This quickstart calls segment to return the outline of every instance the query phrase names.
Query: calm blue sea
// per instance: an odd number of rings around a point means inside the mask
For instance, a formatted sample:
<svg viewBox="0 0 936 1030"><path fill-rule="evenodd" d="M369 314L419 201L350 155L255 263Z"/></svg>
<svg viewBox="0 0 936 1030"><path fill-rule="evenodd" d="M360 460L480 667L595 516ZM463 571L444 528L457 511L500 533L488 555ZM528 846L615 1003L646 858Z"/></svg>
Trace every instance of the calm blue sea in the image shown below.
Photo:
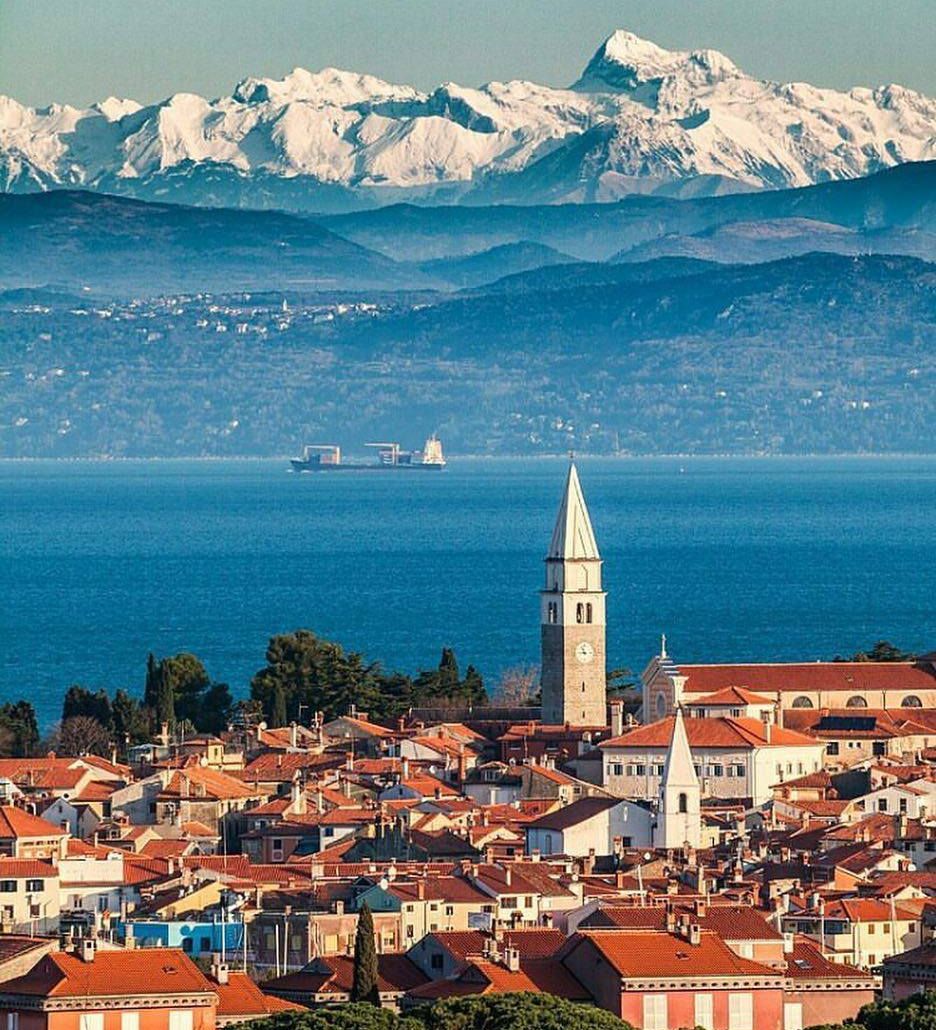
<svg viewBox="0 0 936 1030"><path fill-rule="evenodd" d="M401 671L435 664L441 645L453 645L463 666L473 661L493 684L504 667L538 661L538 600L542 563L564 479L564 460L455 460L443 475L295 475L280 461L67 463L0 462L0 699L30 698L47 725L56 719L68 684L142 689L146 655L190 650L202 657L212 675L244 693L271 634L306 626ZM605 563L611 661L640 671L665 631L676 661L816 659L847 653L886 637L908 649L936 649L936 459L668 459L581 459L579 469Z"/></svg>

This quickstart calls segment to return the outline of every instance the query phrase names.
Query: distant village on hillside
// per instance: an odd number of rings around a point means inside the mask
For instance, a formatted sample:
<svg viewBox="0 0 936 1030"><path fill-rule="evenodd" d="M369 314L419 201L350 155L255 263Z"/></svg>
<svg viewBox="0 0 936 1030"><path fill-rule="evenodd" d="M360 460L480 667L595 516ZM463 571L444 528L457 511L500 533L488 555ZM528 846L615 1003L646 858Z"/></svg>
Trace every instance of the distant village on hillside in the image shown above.
<svg viewBox="0 0 936 1030"><path fill-rule="evenodd" d="M602 560L576 467L570 463L546 557L540 601L541 663L538 680L490 705L474 670L460 678L450 653L431 677L368 679L341 650L317 644L304 663L271 641L269 675L258 674L257 702L224 719L226 687L203 683L198 703L218 717L212 731L184 732L194 700L174 687L168 665L152 660L146 685L157 732L139 731L139 703L119 694L112 704L113 741L91 747L93 696L71 696L71 753L37 754L14 725L26 709L5 705L0 766L0 1007L8 1030L202 1030L267 1019L275 1030L332 1025L305 1019L380 1005L382 1023L342 1022L335 1027L446 1027L426 1015L458 1000L464 1013L508 995L549 995L566 1025L667 1030L792 1030L833 1025L911 998L936 984L936 653L908 657L882 646L854 661L688 666L669 652L665 636L628 695L609 686ZM373 709L347 688L352 674L372 691ZM327 693L329 712L302 701ZM273 671L289 666L290 693Z"/></svg>

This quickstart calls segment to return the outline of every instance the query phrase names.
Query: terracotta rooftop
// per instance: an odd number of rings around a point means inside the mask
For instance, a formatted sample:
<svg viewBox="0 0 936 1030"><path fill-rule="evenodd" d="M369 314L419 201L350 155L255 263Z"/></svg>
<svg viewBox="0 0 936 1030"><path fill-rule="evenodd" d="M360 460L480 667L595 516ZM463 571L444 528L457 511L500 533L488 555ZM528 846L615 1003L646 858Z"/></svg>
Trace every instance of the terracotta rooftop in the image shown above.
<svg viewBox="0 0 936 1030"><path fill-rule="evenodd" d="M813 662L808 663L733 664L729 665L678 665L679 671L688 678L683 690L693 694L710 694L732 686L742 686L753 691L775 693L833 691L936 690L936 669L926 663Z"/></svg>
<svg viewBox="0 0 936 1030"><path fill-rule="evenodd" d="M737 905L710 904L706 906L704 915L697 914L693 903L681 903L674 906L677 919L684 914L690 916L691 922L700 925L702 929L713 931L724 941L782 941L782 935L756 910L749 906ZM664 930L666 923L666 909L664 905L641 906L631 905L613 906L605 904L597 909L580 924L581 929L612 927Z"/></svg>
<svg viewBox="0 0 936 1030"><path fill-rule="evenodd" d="M353 981L353 957L340 955L316 958L304 970L267 981L263 985L271 992L290 995L327 994L341 995L350 993ZM402 993L426 982L426 977L416 965L403 954L385 954L378 954L378 990L382 993Z"/></svg>
<svg viewBox="0 0 936 1030"><path fill-rule="evenodd" d="M774 703L773 699L738 686L729 686L713 693L692 698L688 703L694 706L708 705L712 706L735 705L743 706L752 705L770 705Z"/></svg>
<svg viewBox="0 0 936 1030"><path fill-rule="evenodd" d="M259 1018L278 1012L287 1011L307 1011L304 1006L266 994L246 973L230 971L227 984L221 984L213 977L209 977L209 981L219 1000L217 1015L222 1018L244 1017Z"/></svg>
<svg viewBox="0 0 936 1030"><path fill-rule="evenodd" d="M580 931L570 939L566 949L571 950L586 941L595 947L618 974L624 978L642 977L669 978L694 976L757 977L780 977L779 973L768 967L736 955L718 935L708 930L702 930L699 944L693 945L680 936L662 931L627 930L597 931Z"/></svg>
<svg viewBox="0 0 936 1030"><path fill-rule="evenodd" d="M446 997L495 993L524 992L546 993L572 1000L583 1001L591 1000L591 996L573 975L555 958L520 960L519 969L512 971L503 964L482 959L471 959L464 970L453 979L435 981L408 991L410 997L427 1001Z"/></svg>
<svg viewBox="0 0 936 1030"><path fill-rule="evenodd" d="M55 952L48 954L27 974L8 981L4 985L4 993L48 997L99 997L129 994L155 995L211 992L212 986L192 960L179 949L160 949L157 955L147 949L131 950L98 951L92 961L84 961L71 953Z"/></svg>
<svg viewBox="0 0 936 1030"><path fill-rule="evenodd" d="M0 839L19 839L57 838L68 836L68 831L63 830L47 821L13 806L0 806Z"/></svg>
<svg viewBox="0 0 936 1030"><path fill-rule="evenodd" d="M778 746L817 746L817 740L798 732L772 725L769 730L761 720L753 718L712 717L708 718L686 718L684 722L690 748L718 747L747 749ZM648 747L663 749L668 747L672 739L675 716L670 716L661 720L635 728L618 737L600 743L598 747L604 749L618 747Z"/></svg>

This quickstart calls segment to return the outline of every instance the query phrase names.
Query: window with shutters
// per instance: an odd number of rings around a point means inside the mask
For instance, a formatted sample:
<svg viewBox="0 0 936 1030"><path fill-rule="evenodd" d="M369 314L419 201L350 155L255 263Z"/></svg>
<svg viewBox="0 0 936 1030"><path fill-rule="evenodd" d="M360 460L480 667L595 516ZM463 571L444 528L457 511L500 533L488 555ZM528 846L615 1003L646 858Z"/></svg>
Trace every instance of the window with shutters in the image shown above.
<svg viewBox="0 0 936 1030"><path fill-rule="evenodd" d="M713 1030L714 1023L713 1016L713 998L712 994L704 993L695 994L694 1005L694 1022L696 1027L701 1027L705 1030Z"/></svg>
<svg viewBox="0 0 936 1030"><path fill-rule="evenodd" d="M645 994L643 998L643 1030L668 1030L667 1001L667 994Z"/></svg>
<svg viewBox="0 0 936 1030"><path fill-rule="evenodd" d="M193 1030L193 1012L190 1010L172 1010L169 1015L169 1030Z"/></svg>
<svg viewBox="0 0 936 1030"><path fill-rule="evenodd" d="M728 1030L753 1030L753 996L749 993L730 993L729 998L729 1011Z"/></svg>
<svg viewBox="0 0 936 1030"><path fill-rule="evenodd" d="M133 1011L125 1011L121 1013L121 1030L139 1030L139 1012Z"/></svg>
<svg viewBox="0 0 936 1030"><path fill-rule="evenodd" d="M91 1012L87 1013L81 1013L79 1023L80 1030L103 1030L104 1026L104 1016L103 1012Z"/></svg>

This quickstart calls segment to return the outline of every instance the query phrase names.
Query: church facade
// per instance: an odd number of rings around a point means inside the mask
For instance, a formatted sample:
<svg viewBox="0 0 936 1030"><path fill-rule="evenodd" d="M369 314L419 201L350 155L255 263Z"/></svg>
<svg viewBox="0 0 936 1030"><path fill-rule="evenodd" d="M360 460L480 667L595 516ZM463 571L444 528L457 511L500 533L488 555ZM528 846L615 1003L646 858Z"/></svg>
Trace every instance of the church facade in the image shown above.
<svg viewBox="0 0 936 1030"><path fill-rule="evenodd" d="M545 561L545 585L541 593L541 676L543 724L594 728L607 726L606 675L606 595L602 587L602 563L575 464L570 464L563 495Z"/></svg>

